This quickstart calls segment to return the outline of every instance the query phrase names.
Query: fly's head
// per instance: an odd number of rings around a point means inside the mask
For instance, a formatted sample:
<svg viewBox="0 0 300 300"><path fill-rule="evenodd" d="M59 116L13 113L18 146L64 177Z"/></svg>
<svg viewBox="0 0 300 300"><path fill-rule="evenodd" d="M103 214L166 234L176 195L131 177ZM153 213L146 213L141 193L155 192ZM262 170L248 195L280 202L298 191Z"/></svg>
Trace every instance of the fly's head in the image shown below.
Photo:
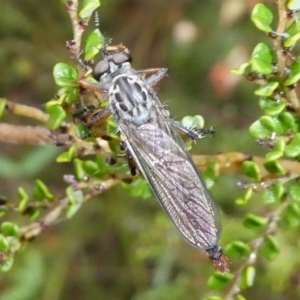
<svg viewBox="0 0 300 300"><path fill-rule="evenodd" d="M102 53L104 58L96 64L93 70L93 77L103 86L107 86L116 76L121 74L125 74L131 71L131 63L132 59L128 49L122 45L117 46L111 46L105 47Z"/></svg>
<svg viewBox="0 0 300 300"><path fill-rule="evenodd" d="M122 45L116 46L106 46L102 51L103 59L96 64L93 69L92 74L94 78L97 82L91 82L84 79L80 80L81 85L85 88L95 91L99 93L107 93L112 84L115 77L121 74L132 74L131 62L132 60L128 48Z"/></svg>

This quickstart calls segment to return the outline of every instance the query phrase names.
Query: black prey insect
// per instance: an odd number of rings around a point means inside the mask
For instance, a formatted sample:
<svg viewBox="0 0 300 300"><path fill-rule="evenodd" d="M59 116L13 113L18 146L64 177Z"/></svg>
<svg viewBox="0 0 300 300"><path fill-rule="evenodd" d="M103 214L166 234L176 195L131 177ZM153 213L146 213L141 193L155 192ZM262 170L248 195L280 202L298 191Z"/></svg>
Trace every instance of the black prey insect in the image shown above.
<svg viewBox="0 0 300 300"><path fill-rule="evenodd" d="M210 131L200 130L191 130L184 127L179 123L169 118L168 113L163 107L152 87L168 73L166 68L139 70L134 70L131 66L131 59L128 49L123 45L107 47L102 51L104 58L94 66L93 77L98 81L94 83L84 79L80 81L83 87L102 93L107 94L109 105L94 116L87 125L92 126L100 120L112 114L118 126L123 144L141 173L148 182L162 207L176 228L188 243L198 248L204 248L216 268L223 272L229 270L228 258L223 254L222 249L217 245L221 231L221 225L219 215L215 203L189 153L178 131L187 134L193 139L197 139L207 135Z"/></svg>

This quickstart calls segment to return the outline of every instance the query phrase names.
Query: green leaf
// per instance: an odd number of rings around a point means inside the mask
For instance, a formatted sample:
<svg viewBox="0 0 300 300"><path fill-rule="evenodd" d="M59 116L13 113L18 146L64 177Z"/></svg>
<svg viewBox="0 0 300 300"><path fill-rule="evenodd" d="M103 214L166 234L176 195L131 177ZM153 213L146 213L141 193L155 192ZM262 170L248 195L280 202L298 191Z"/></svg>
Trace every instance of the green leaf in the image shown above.
<svg viewBox="0 0 300 300"><path fill-rule="evenodd" d="M20 235L20 233L18 225L14 223L6 221L1 224L1 232L2 232L4 236L12 236L16 238L18 238Z"/></svg>
<svg viewBox="0 0 300 300"><path fill-rule="evenodd" d="M288 157L298 157L296 156L300 155L300 133L296 133L298 134L295 134L292 140L285 148L285 155Z"/></svg>
<svg viewBox="0 0 300 300"><path fill-rule="evenodd" d="M276 90L279 85L279 83L277 82L268 82L268 83L262 86L260 86L256 91L255 89L255 94L259 96L271 96L275 90Z"/></svg>
<svg viewBox="0 0 300 300"><path fill-rule="evenodd" d="M300 39L300 32L297 33L285 40L283 45L284 45L285 48L289 48L295 46L296 42Z"/></svg>
<svg viewBox="0 0 300 300"><path fill-rule="evenodd" d="M73 162L76 176L79 180L83 180L87 176L85 171L83 167L83 161L77 158L75 158Z"/></svg>
<svg viewBox="0 0 300 300"><path fill-rule="evenodd" d="M210 276L208 280L207 284L211 289L218 290L223 290L229 282L233 280L233 275L229 273L223 273L215 272L214 275Z"/></svg>
<svg viewBox="0 0 300 300"><path fill-rule="evenodd" d="M277 151L282 152L285 150L286 143L284 138L282 137L279 138L275 141L273 149Z"/></svg>
<svg viewBox="0 0 300 300"><path fill-rule="evenodd" d="M265 218L251 214L247 214L243 221L243 225L247 228L252 229L257 229L261 228L267 224L269 219Z"/></svg>
<svg viewBox="0 0 300 300"><path fill-rule="evenodd" d="M286 36L290 38L291 37L292 37L300 32L300 25L298 21L298 20L293 19L291 23L290 21L287 25L287 27L285 31Z"/></svg>
<svg viewBox="0 0 300 300"><path fill-rule="evenodd" d="M40 209L36 208L31 206L32 207L28 207L24 212L24 214L28 215L30 219L31 220L35 220L39 217L41 212L40 213Z"/></svg>
<svg viewBox="0 0 300 300"><path fill-rule="evenodd" d="M75 128L75 133L77 137L83 140L91 136L91 128L90 128L84 124L81 123L81 124L76 125Z"/></svg>
<svg viewBox="0 0 300 300"><path fill-rule="evenodd" d="M1 233L0 236L0 252L5 252L9 251L10 247L9 243L5 236L4 237Z"/></svg>
<svg viewBox="0 0 300 300"><path fill-rule="evenodd" d="M250 127L250 133L256 138L266 138L270 136L274 131L276 125L275 122L272 117L267 116L263 116L258 120L253 123Z"/></svg>
<svg viewBox="0 0 300 300"><path fill-rule="evenodd" d="M88 173L86 174L93 175L97 175L95 174L99 173L99 169L98 164L94 161L88 160L83 162L83 166L84 170Z"/></svg>
<svg viewBox="0 0 300 300"><path fill-rule="evenodd" d="M283 135L286 131L284 124L282 123L279 117L280 116L277 116L273 118L273 119L275 123L275 127L274 132L278 134L279 135Z"/></svg>
<svg viewBox="0 0 300 300"><path fill-rule="evenodd" d="M285 80L284 85L286 86L290 86L295 84L299 81L300 77L300 60L298 59L294 61L290 67L290 72L287 79Z"/></svg>
<svg viewBox="0 0 300 300"><path fill-rule="evenodd" d="M271 25L273 19L273 15L271 11L263 4L259 3L260 4L256 4L252 12L251 19L253 21L257 28L263 31L268 32L272 32L272 28L270 27L270 23Z"/></svg>
<svg viewBox="0 0 300 300"><path fill-rule="evenodd" d="M289 226L292 227L298 227L300 223L300 208L298 203L294 202L290 204L285 211L284 215L284 219Z"/></svg>
<svg viewBox="0 0 300 300"><path fill-rule="evenodd" d="M95 160L97 164L99 169L105 172L106 172L107 168L108 170L107 160L106 162L106 157L102 155L97 155L95 158Z"/></svg>
<svg viewBox="0 0 300 300"><path fill-rule="evenodd" d="M259 119L262 125L263 126L270 131L273 131L275 129L276 125L274 119L268 116L263 116Z"/></svg>
<svg viewBox="0 0 300 300"><path fill-rule="evenodd" d="M120 144L115 141L117 140L111 140L109 141L108 142L109 148L111 151L113 153L118 155L119 154L124 154L124 153L120 148Z"/></svg>
<svg viewBox="0 0 300 300"><path fill-rule="evenodd" d="M234 300L246 300L246 298L240 294L236 295Z"/></svg>
<svg viewBox="0 0 300 300"><path fill-rule="evenodd" d="M269 151L266 155L266 161L275 161L282 157L283 156L283 152L282 151L272 150L273 151Z"/></svg>
<svg viewBox="0 0 300 300"><path fill-rule="evenodd" d="M272 64L273 60L273 53L269 47L265 44L263 43L259 43L254 49L252 53L251 60L250 59L253 71L259 74L270 74L273 72L273 68Z"/></svg>
<svg viewBox="0 0 300 300"><path fill-rule="evenodd" d="M260 108L263 110L266 115L272 116L276 116L284 110L286 106L286 103L277 101L269 98L263 97L261 97L259 101Z"/></svg>
<svg viewBox="0 0 300 300"><path fill-rule="evenodd" d="M283 133L293 130L295 133L297 130L297 126L295 120L295 119L291 113L284 111L278 115L276 119L276 123L280 123L280 125L282 128Z"/></svg>
<svg viewBox="0 0 300 300"><path fill-rule="evenodd" d="M279 202L282 198L285 192L285 189L283 184L281 183L276 183L274 184L266 190L265 190L263 194L264 202L267 203L271 204L272 203Z"/></svg>
<svg viewBox="0 0 300 300"><path fill-rule="evenodd" d="M225 252L229 257L237 259L238 258L240 258L246 255L249 255L251 252L252 251L250 246L246 244L241 241L234 241L226 246L225 251Z"/></svg>
<svg viewBox="0 0 300 300"><path fill-rule="evenodd" d="M280 247L278 242L274 236L269 235L265 237L265 240L263 245L261 249L261 251L264 257L269 260L273 260L277 257L280 252Z"/></svg>
<svg viewBox="0 0 300 300"><path fill-rule="evenodd" d="M100 1L98 0L84 0L82 6L82 8L79 13L80 18L84 19L86 18L90 18L93 13L100 5Z"/></svg>
<svg viewBox="0 0 300 300"><path fill-rule="evenodd" d="M68 208L66 216L69 218L73 217L75 214L80 208L81 207L84 200L84 196L82 190L74 190L72 186L69 186L66 190L66 194L70 204L69 208Z"/></svg>
<svg viewBox="0 0 300 300"><path fill-rule="evenodd" d="M147 181L142 178L138 178L138 179L129 184L126 183L122 183L122 187L126 190L134 197L140 197L146 199L152 196L152 193L149 185Z"/></svg>
<svg viewBox="0 0 300 300"><path fill-rule="evenodd" d="M28 202L29 198L29 197L25 190L21 187L19 187L18 190L18 197L20 198L20 202L18 208L19 212L23 212Z"/></svg>
<svg viewBox="0 0 300 300"><path fill-rule="evenodd" d="M99 29L96 29L90 33L86 40L84 55L84 60L87 61L91 59L96 55L98 54L100 50L104 47L104 38Z"/></svg>
<svg viewBox="0 0 300 300"><path fill-rule="evenodd" d="M111 166L107 163L107 159L105 156L101 155L97 155L95 158L95 162L97 166L97 173L95 174L94 172L94 176L97 175L98 178L102 178L112 171L113 170L115 166Z"/></svg>
<svg viewBox="0 0 300 300"><path fill-rule="evenodd" d="M204 121L203 117L199 115L194 115L196 116L185 116L182 120L181 122L184 127L192 129L195 128L200 129L204 127Z"/></svg>
<svg viewBox="0 0 300 300"><path fill-rule="evenodd" d="M70 65L63 63L59 63L54 66L53 74L55 82L58 86L65 87L78 87L79 85L78 80L77 82L78 77L78 73L76 69Z"/></svg>
<svg viewBox="0 0 300 300"><path fill-rule="evenodd" d="M35 183L34 189L33 191L33 195L34 199L39 201L45 199L52 200L55 198L54 194L51 193L46 185L40 180L36 180Z"/></svg>
<svg viewBox="0 0 300 300"><path fill-rule="evenodd" d="M67 210L66 217L69 219L73 217L78 211L82 205L81 203L77 203L75 204L71 204Z"/></svg>
<svg viewBox="0 0 300 300"><path fill-rule="evenodd" d="M244 161L242 166L243 172L245 175L258 181L262 180L261 179L261 176L259 167L255 162L251 161Z"/></svg>
<svg viewBox="0 0 300 300"><path fill-rule="evenodd" d="M47 103L46 110L49 115L49 119L46 126L52 130L59 128L63 122L66 117L66 113L64 109L60 106L56 105L48 105Z"/></svg>
<svg viewBox="0 0 300 300"><path fill-rule="evenodd" d="M210 161L208 165L206 170L203 174L203 177L206 185L208 189L211 189L213 185L214 185L216 180L218 176L218 169L219 171L218 164L214 161Z"/></svg>
<svg viewBox="0 0 300 300"><path fill-rule="evenodd" d="M242 274L241 279L241 283L240 285L241 289L247 289L252 286L253 286L255 277L256 275L256 271L254 267L252 266L248 266L244 271Z"/></svg>
<svg viewBox="0 0 300 300"><path fill-rule="evenodd" d="M222 298L217 296L209 296L209 297L202 299L205 300L222 300Z"/></svg>
<svg viewBox="0 0 300 300"><path fill-rule="evenodd" d="M69 105L75 103L79 98L79 89L76 87L64 87L58 90L57 94L59 97L58 103L53 102L55 103L53 104L61 105L65 103Z"/></svg>
<svg viewBox="0 0 300 300"><path fill-rule="evenodd" d="M249 63L245 63L241 65L238 69L234 69L230 70L230 73L238 75L243 75L248 74L251 70L251 64Z"/></svg>
<svg viewBox="0 0 300 300"><path fill-rule="evenodd" d="M4 115L6 110L7 100L3 98L0 98L0 121L1 119Z"/></svg>
<svg viewBox="0 0 300 300"><path fill-rule="evenodd" d="M289 194L292 200L298 202L300 201L300 187L298 183L291 185L289 189Z"/></svg>
<svg viewBox="0 0 300 300"><path fill-rule="evenodd" d="M274 173L278 173L282 175L285 175L286 173L286 171L277 160L269 160L264 163L264 167L269 171L267 172Z"/></svg>
<svg viewBox="0 0 300 300"><path fill-rule="evenodd" d="M74 146L71 146L67 152L64 152L59 155L56 160L59 163L64 163L72 161L72 159L76 156L77 152L77 148L76 145L72 145Z"/></svg>
<svg viewBox="0 0 300 300"><path fill-rule="evenodd" d="M246 193L242 196L236 199L235 202L238 205L243 205L247 204L253 193L253 187L252 189L251 187L247 189Z"/></svg>
<svg viewBox="0 0 300 300"><path fill-rule="evenodd" d="M114 118L112 117L114 116L110 116L106 121L106 129L110 136L114 139L119 139L118 126Z"/></svg>

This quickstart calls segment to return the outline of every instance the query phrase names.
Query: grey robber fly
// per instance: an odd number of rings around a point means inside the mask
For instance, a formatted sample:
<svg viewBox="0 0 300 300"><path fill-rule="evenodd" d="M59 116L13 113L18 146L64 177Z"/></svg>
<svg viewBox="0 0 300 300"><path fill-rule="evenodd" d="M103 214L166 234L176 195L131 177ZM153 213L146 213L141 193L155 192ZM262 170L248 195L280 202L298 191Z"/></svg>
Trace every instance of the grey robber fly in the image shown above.
<svg viewBox="0 0 300 300"><path fill-rule="evenodd" d="M211 131L187 129L169 117L152 87L166 75L167 69L163 68L142 70L134 70L131 66L131 57L127 48L121 44L117 46L108 46L102 51L104 58L96 64L93 70L93 76L98 82L93 82L83 79L79 82L84 88L107 94L109 104L107 108L100 110L87 125L92 126L102 119L106 118L112 114L118 126L126 150L134 160L138 169L148 182L162 207L176 228L186 241L196 248L204 248L217 270L224 272L229 270L229 261L218 245L219 238L221 231L221 223L215 203L189 153L178 131L187 134L193 139L198 139L210 133Z"/></svg>

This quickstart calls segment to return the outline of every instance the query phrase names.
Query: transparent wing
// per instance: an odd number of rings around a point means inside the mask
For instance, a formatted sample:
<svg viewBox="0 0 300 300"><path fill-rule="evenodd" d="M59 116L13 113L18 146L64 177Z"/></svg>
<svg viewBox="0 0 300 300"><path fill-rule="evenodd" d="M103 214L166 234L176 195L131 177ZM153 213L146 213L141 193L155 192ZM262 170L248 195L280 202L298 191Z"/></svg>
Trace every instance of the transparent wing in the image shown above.
<svg viewBox="0 0 300 300"><path fill-rule="evenodd" d="M194 164L190 155L185 148L183 141L178 133L168 126L167 120L161 121L163 119L158 111L156 111L156 117L149 122L139 126L123 123L119 124L121 132L125 136L127 146L134 158L141 172L148 181L163 208L177 229L186 240L195 247L208 249L216 245L220 234L221 228L218 212L211 195L207 189L199 172Z"/></svg>

